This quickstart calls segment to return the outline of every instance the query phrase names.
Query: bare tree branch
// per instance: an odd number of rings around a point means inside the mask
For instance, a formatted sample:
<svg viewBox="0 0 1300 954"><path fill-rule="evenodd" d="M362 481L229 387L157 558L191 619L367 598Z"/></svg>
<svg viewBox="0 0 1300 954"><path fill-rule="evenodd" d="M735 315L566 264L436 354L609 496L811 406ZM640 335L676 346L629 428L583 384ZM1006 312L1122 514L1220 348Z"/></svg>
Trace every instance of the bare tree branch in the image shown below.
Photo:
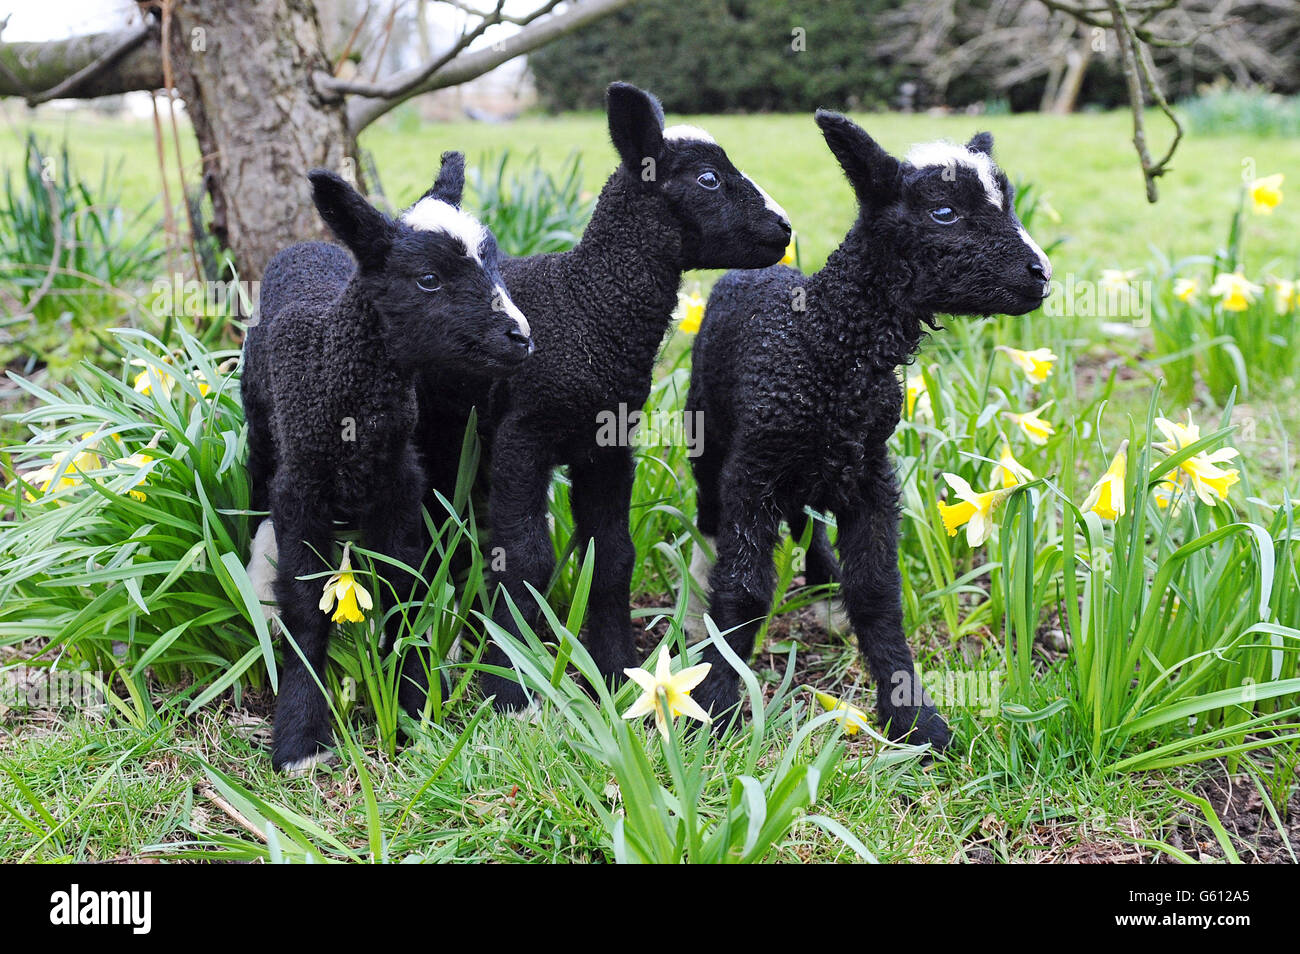
<svg viewBox="0 0 1300 954"><path fill-rule="evenodd" d="M481 15L482 19L472 31L464 31L453 46L440 56L414 69L392 76L382 83L373 82L368 83L342 80L332 77L318 77L318 83L322 89L335 93L353 94L371 98L386 99L399 99L404 98L463 52L490 27L506 21L502 12L506 0L497 0L495 10ZM524 17L508 21L526 26L556 8L562 0L549 0Z"/></svg>
<svg viewBox="0 0 1300 954"><path fill-rule="evenodd" d="M144 22L134 29L126 32L118 42L101 56L58 84L43 91L26 96L27 105L32 106L55 99L77 94L77 89L84 81L105 71L128 53L140 46L152 33L153 29L149 22Z"/></svg>
<svg viewBox="0 0 1300 954"><path fill-rule="evenodd" d="M572 3L563 12L529 24L518 32L485 49L462 53L427 75L427 66L397 74L386 85L403 88L397 95L370 97L361 95L349 102L348 114L352 131L357 133L402 102L416 95L461 84L486 73L506 62L630 5L635 0L584 0L580 3ZM414 73L424 77L412 85L407 82ZM332 81L332 77L317 76L317 82Z"/></svg>
<svg viewBox="0 0 1300 954"><path fill-rule="evenodd" d="M138 42L138 27L127 30L81 36L59 41L0 43L0 96L30 96L59 86L81 73L77 89L68 89L64 95L88 98L159 88L162 84L161 50L157 42ZM128 41L135 41L135 45L106 62L106 57Z"/></svg>

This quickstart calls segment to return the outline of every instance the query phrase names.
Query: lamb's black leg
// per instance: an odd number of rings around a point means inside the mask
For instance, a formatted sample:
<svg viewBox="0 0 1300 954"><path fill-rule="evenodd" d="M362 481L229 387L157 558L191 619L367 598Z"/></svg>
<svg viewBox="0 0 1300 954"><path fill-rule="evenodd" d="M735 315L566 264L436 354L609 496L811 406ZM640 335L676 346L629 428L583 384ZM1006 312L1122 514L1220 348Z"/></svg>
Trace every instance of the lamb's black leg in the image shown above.
<svg viewBox="0 0 1300 954"><path fill-rule="evenodd" d="M950 743L950 732L921 683L904 633L898 553L897 486L890 461L882 456L868 482L862 488L860 503L837 512L842 576L841 594L863 653L877 686L877 711L891 738L930 743L939 751Z"/></svg>
<svg viewBox="0 0 1300 954"><path fill-rule="evenodd" d="M530 626L535 624L541 612L524 584L529 582L540 592L544 591L554 570L555 558L548 522L548 492L553 464L553 450L525 424L516 426L509 417L500 423L494 441L491 467L489 509L493 526L487 561L492 571L492 589L495 594L494 621L512 634L519 632L500 587L504 587ZM523 688L515 680L485 673L482 680L484 692L494 695L496 709L522 708L528 700ZM485 663L510 668L509 658L494 642L485 653Z"/></svg>
<svg viewBox="0 0 1300 954"><path fill-rule="evenodd" d="M747 485L740 477L746 469L729 461L721 476L722 511L717 540L717 560L710 574L710 615L730 646L743 661L752 655L758 629L770 609L776 580L773 552L779 533L781 514L774 501L759 489ZM729 712L739 701L739 676L711 644L704 651L701 661L711 663L713 667L706 679L692 693L692 697L722 725L729 719Z"/></svg>
<svg viewBox="0 0 1300 954"><path fill-rule="evenodd" d="M279 544L279 562L274 587L282 624L302 652L301 657L286 638L274 726L272 760L276 769L294 769L310 764L328 752L333 742L328 704L313 676L313 670L323 683L331 620L319 607L323 586L322 579L301 580L297 577L320 572L328 566L332 545L328 501L309 479L282 465L277 473L270 506Z"/></svg>
<svg viewBox="0 0 1300 954"><path fill-rule="evenodd" d="M389 484L381 506L376 507L366 516L363 531L367 547L390 556L417 571L424 556L425 529L420 511L424 485L424 475L413 450L409 450L398 466L395 479ZM398 699L403 709L415 719L421 716L428 694L428 673L435 668L429 648L422 645L410 645L404 653ZM412 602L422 599L426 588L418 577L388 564L382 564L377 569L385 581L384 604L391 605L394 593L398 602ZM413 604L404 612L389 612L385 622L385 648L393 650L407 619L413 620L418 610Z"/></svg>
<svg viewBox="0 0 1300 954"><path fill-rule="evenodd" d="M621 678L624 669L638 665L630 615L631 584L636 556L629 528L629 516L635 464L630 449L623 447L592 449L570 466L571 498L579 560L585 555L589 539L595 541L595 560L588 606L588 648L601 673L607 677Z"/></svg>

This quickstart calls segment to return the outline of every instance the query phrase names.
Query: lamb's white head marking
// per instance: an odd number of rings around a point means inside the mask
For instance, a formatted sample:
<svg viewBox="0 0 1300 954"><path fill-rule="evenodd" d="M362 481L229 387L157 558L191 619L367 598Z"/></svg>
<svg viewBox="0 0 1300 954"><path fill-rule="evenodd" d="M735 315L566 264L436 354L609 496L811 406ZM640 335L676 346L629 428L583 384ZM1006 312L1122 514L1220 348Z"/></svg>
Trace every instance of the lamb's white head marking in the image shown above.
<svg viewBox="0 0 1300 954"><path fill-rule="evenodd" d="M402 215L401 221L417 231L439 231L459 239L465 246L468 256L482 264L481 247L487 236L487 229L471 215L437 198L425 196Z"/></svg>
<svg viewBox="0 0 1300 954"><path fill-rule="evenodd" d="M1018 234L1025 243L1036 255L1042 267L1045 281L1050 281L1053 271L1051 264L1047 256L1041 247L1028 233L1024 227L1020 226L1018 230Z"/></svg>
<svg viewBox="0 0 1300 954"><path fill-rule="evenodd" d="M677 141L690 140L717 145L715 139L706 131L696 126L685 124L678 124L664 129L662 135L665 140ZM746 175L745 179L750 182L763 198L766 208L776 214L789 225L790 219L785 210L760 186L750 177Z"/></svg>
<svg viewBox="0 0 1300 954"><path fill-rule="evenodd" d="M978 177L989 202L1000 209L1004 207L1003 193L996 181L995 168L991 157L985 153L972 151L962 145L945 141L916 144L906 153L905 160L916 168L933 167L954 167L959 165L974 171Z"/></svg>
<svg viewBox="0 0 1300 954"><path fill-rule="evenodd" d="M678 124L664 129L662 135L665 140L693 140L716 144L715 140L707 131L695 126L684 124Z"/></svg>
<svg viewBox="0 0 1300 954"><path fill-rule="evenodd" d="M521 333L526 336L531 336L531 329L525 316L519 308L515 305L504 287L498 284L494 289L493 300L493 308L504 312L515 321Z"/></svg>
<svg viewBox="0 0 1300 954"><path fill-rule="evenodd" d="M785 210L759 185L750 177L746 175L745 178L757 190L764 200L765 206L768 210L779 216L788 226L791 220Z"/></svg>

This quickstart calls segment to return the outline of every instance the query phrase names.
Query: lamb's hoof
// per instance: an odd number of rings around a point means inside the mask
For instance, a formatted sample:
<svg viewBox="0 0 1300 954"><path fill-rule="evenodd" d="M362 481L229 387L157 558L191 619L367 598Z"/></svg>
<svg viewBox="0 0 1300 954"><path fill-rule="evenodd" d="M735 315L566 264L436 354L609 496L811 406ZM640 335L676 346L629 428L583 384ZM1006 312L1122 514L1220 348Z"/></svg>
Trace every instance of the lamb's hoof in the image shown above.
<svg viewBox="0 0 1300 954"><path fill-rule="evenodd" d="M691 697L702 709L710 714L712 720L711 725L715 734L723 734L739 710L740 698L739 679L733 675L725 675L716 671L718 663L714 662L715 670L690 693Z"/></svg>
<svg viewBox="0 0 1300 954"><path fill-rule="evenodd" d="M281 743L277 741L273 741L272 762L273 768L277 771L292 775L303 774L318 765L326 765L336 761L339 757L326 743L304 739Z"/></svg>
<svg viewBox="0 0 1300 954"><path fill-rule="evenodd" d="M846 635L851 632L852 626L847 612L838 600L825 599L811 605L817 620L829 633L836 635Z"/></svg>
<svg viewBox="0 0 1300 954"><path fill-rule="evenodd" d="M541 720L541 706L537 700L533 699L521 708L505 710L502 714L518 721L537 725Z"/></svg>
<svg viewBox="0 0 1300 954"><path fill-rule="evenodd" d="M941 754L950 746L952 738L951 731L938 711L932 707L916 708L904 708L900 707L888 713L882 711L880 715L882 723L887 723L889 736L892 740L914 745L930 743L930 754Z"/></svg>
<svg viewBox="0 0 1300 954"><path fill-rule="evenodd" d="M682 621L681 626L688 645L695 645L708 640L710 635L702 615L692 615L689 611Z"/></svg>
<svg viewBox="0 0 1300 954"><path fill-rule="evenodd" d="M485 695L494 696L493 703L496 712L511 712L527 708L532 700L520 683L489 673L484 673L481 678L481 686Z"/></svg>

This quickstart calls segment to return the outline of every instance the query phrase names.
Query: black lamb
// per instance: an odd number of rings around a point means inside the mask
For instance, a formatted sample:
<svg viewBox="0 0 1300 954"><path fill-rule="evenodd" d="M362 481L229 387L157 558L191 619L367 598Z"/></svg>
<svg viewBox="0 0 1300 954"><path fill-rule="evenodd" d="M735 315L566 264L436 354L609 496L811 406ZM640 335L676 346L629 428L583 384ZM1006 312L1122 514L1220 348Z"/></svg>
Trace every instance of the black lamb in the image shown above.
<svg viewBox="0 0 1300 954"><path fill-rule="evenodd" d="M410 439L416 422L415 378L444 366L472 364L486 375L516 371L532 349L527 323L503 289L494 238L460 207L465 163L460 153L446 153L434 187L397 221L374 208L342 178L324 169L310 172L313 199L323 220L348 250L316 241L281 250L267 267L262 286L259 319L245 341L242 393L247 420L252 507L272 515L257 527L249 573L263 590L271 579L282 625L317 675L323 679L331 618L319 606L323 584L299 578L330 569L336 520L359 532L366 546L418 568L422 559L420 509L427 482ZM302 768L327 755L332 741L326 700L295 648L287 645L280 677L271 759L278 769ZM400 700L407 712L417 713L425 702L429 661L413 650L403 661ZM416 593L411 576L386 566L382 573L401 599ZM385 644L391 646L402 626L402 613L392 612L386 622ZM444 452L459 455L459 442Z"/></svg>
<svg viewBox="0 0 1300 954"><path fill-rule="evenodd" d="M914 148L903 162L890 156L863 130L843 115L819 110L815 120L857 195L858 219L821 271L809 276L787 266L727 273L713 289L695 345L687 413L703 413L704 452L692 462L698 485L698 525L703 534L715 539L716 562L708 576L711 618L742 659L752 653L757 629L769 611L775 583L773 553L783 518L797 539L806 531L807 508L835 515L839 564L818 520L806 565L809 585L840 582L839 592L877 688L879 718L891 736L946 748L951 732L921 685L904 633L898 555L898 487L886 445L901 416L902 392L895 368L910 361L936 314L1023 314L1036 309L1048 293L1051 265L1014 214L1013 189L991 158L992 136L978 133L966 146L937 142ZM728 714L739 701L738 678L711 645L702 655L714 668L692 695L716 716ZM699 577L707 560L696 560L692 575Z"/></svg>
<svg viewBox="0 0 1300 954"><path fill-rule="evenodd" d="M788 218L776 203L735 167L721 147L704 131L686 125L665 129L663 109L653 96L629 84L613 83L607 90L608 129L622 163L606 182L580 243L571 251L503 261L507 289L531 320L537 352L519 374L494 386L490 402L489 520L493 548L502 548L493 581L503 585L530 623L538 614L525 582L544 593L554 568L554 553L548 526L548 495L553 469L567 464L572 484L571 499L579 554L595 539L595 567L589 599L588 646L602 673L609 676L637 663L630 613L630 587L636 555L628 526L634 466L632 448L598 439L603 414L640 410L648 396L654 362L677 301L683 271L695 268L760 267L780 261L791 235ZM436 444L464 431L465 421L449 415L424 423L424 410L439 397L421 392L422 438ZM486 673L483 684L499 708L519 708L527 699L516 681ZM494 619L509 630L516 628L503 598L498 594ZM507 656L493 643L485 661L508 669ZM437 407L449 408L455 396L444 396Z"/></svg>

